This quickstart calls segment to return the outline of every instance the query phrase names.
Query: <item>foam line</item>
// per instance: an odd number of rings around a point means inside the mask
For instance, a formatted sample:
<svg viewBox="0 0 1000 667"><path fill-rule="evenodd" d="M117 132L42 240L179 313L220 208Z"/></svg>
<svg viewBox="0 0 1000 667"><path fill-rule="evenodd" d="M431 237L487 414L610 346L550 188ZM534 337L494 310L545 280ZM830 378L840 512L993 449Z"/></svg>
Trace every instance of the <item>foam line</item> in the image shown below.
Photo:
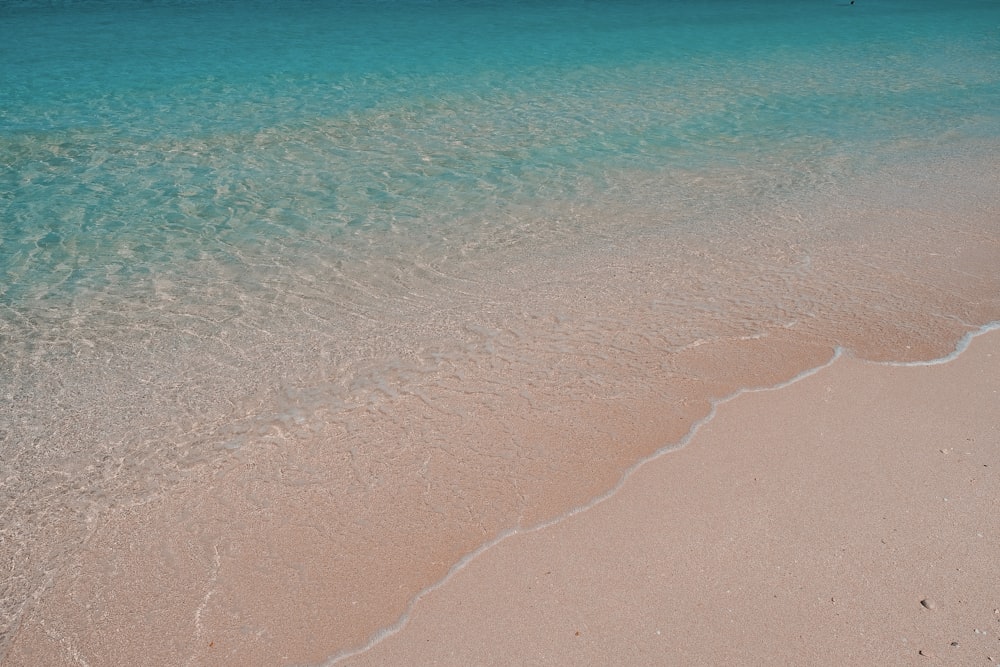
<svg viewBox="0 0 1000 667"><path fill-rule="evenodd" d="M720 406L744 394L778 390L788 387L829 367L845 353L844 348L838 346L826 362L803 371L786 381L769 386L744 388L712 402L710 412L700 420L694 423L685 436L675 443L665 445L648 456L641 459L625 470L619 480L613 487L582 505L573 508L551 519L529 527L517 527L506 530L457 561L442 578L415 594L395 623L377 630L365 644L335 654L322 663L323 667L329 667L350 658L367 652L386 639L400 632L407 624L416 606L420 600L445 585L459 572L480 555L514 535L527 534L543 530L576 515L587 511L616 495L634 473L647 464L669 453L680 450L688 444L702 427L714 418ZM974 338L991 331L1000 330L1000 321L995 321L967 333L960 339L951 353L933 360L913 362L876 362L880 365L895 366L929 366L947 363L957 358L967 349Z"/></svg>
<svg viewBox="0 0 1000 667"><path fill-rule="evenodd" d="M974 338L991 331L1000 329L1000 321L995 321L968 332L956 343L954 350L950 353L939 358L925 361L903 362L879 362L880 365L893 366L932 366L947 363L957 358L968 348Z"/></svg>
<svg viewBox="0 0 1000 667"><path fill-rule="evenodd" d="M711 403L710 411L706 416L694 423L685 436L675 443L665 445L648 456L641 459L625 470L619 480L613 487L582 505L576 506L553 518L529 527L517 527L506 530L457 561L441 579L416 593L396 622L375 632L364 645L335 654L321 665L325 667L334 665L348 658L362 654L403 629L406 625L417 603L423 598L444 585L477 557L510 537L520 534L528 534L548 528L578 514L585 512L611 498L622 488L633 473L650 462L686 446L693 438L699 429L714 417L719 406L745 393L776 390L787 387L832 365L843 353L842 348L837 347L828 361L820 365L801 372L790 379L772 386L744 388Z"/></svg>

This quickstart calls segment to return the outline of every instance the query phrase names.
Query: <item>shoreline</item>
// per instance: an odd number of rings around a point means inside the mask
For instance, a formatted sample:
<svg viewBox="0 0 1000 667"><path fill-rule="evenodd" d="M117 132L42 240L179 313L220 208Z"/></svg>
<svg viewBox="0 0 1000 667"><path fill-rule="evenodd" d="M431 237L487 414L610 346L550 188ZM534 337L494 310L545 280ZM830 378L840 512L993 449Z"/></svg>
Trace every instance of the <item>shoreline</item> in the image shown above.
<svg viewBox="0 0 1000 667"><path fill-rule="evenodd" d="M578 515L586 513L603 503L612 499L625 487L632 476L644 467L686 447L695 439L699 431L715 419L721 407L745 394L781 390L824 370L837 361L843 355L843 350L838 348L826 362L802 371L792 378L770 386L742 388L730 395L713 401L709 413L695 422L684 436L678 440L665 445L651 454L637 461L623 472L619 481L610 488L580 505L572 508L557 516L533 525L508 529L461 558L451 567L445 576L412 597L403 615L394 623L378 630L366 644L339 652L322 664L334 665L363 654L376 647L381 643L404 630L413 611L422 599L448 584L457 575L478 558L512 538L543 531L558 525ZM945 363L967 347L967 340L1000 327L1000 323L994 323L964 337L965 345L956 346L956 352L940 359L927 362L911 362L915 365ZM900 365L910 365L910 361Z"/></svg>
<svg viewBox="0 0 1000 667"><path fill-rule="evenodd" d="M494 295L472 323L450 308L442 322L463 332L455 349L415 346L413 365L387 356L384 367L352 374L323 355L335 349L313 339L294 353L320 367L276 397L264 392L235 404L237 419L210 422L176 440L151 418L153 457L109 459L84 471L95 478L96 502L81 520L50 506L39 485L29 486L50 526L36 536L54 554L44 576L20 608L5 660L13 664L91 662L205 663L312 664L354 654L408 614L415 597L434 591L509 535L519 536L523 526L553 526L612 496L636 465L691 440L692 425L708 426L717 406L761 389L802 381L832 362L840 348L873 362L949 358L978 322L996 322L998 309L993 200L985 194L992 161L978 170L945 160L940 186L912 201L915 167L873 182L844 202L825 192L806 220L775 210L775 227L754 235L751 248L679 237L607 248L547 265L541 251L523 259L528 270L476 281L482 291L461 291L456 306ZM140 400L121 411L113 385L91 391L129 440L129 409L160 415ZM101 511L102 485L130 484L138 499ZM264 377L284 377L283 355L271 348L250 348L262 354ZM83 424L98 444L118 442L98 421ZM447 286L426 276L429 302ZM836 243L826 233L850 227L849 242ZM796 231L815 223L817 236L808 244ZM131 477L124 463L152 476ZM900 238L908 239L907 253L896 252ZM223 331L206 341L224 345ZM171 484L156 487L161 472Z"/></svg>
<svg viewBox="0 0 1000 667"><path fill-rule="evenodd" d="M931 632L928 618L970 626L948 628L955 638L945 642L940 627L935 638L910 637L894 638L869 608L901 603L900 599L868 601L868 609L858 603L867 591L859 584L851 590L856 608L844 607L851 599L832 594L827 603L847 615L870 635L866 652L836 654L840 641L820 626L811 628L812 653L795 652L791 638L802 623L815 623L814 614L805 619L786 613L769 635L776 652L754 656L760 659L791 659L817 665L833 656L854 665L877 659L893 665L926 658L933 664L950 664L955 660L1000 659L1000 585L961 572L989 573L990 555L1000 543L1000 531L988 511L995 502L997 485L981 480L1000 471L1000 432L983 411L977 424L964 424L967 442L979 439L978 448L922 442L911 450L893 438L902 426L899 414L915 414L937 423L923 429L931 441L943 431L958 431L972 404L1000 402L1000 323L992 323L966 335L950 355L924 362L871 362L838 353L832 360L776 387L743 390L721 401L680 446L660 451L629 470L622 482L602 497L542 525L510 533L464 558L444 579L417 595L406 615L363 648L333 656L326 664L499 664L489 656L535 664L558 664L557 655L587 664L640 658L637 638L627 631L610 632L579 650L581 631L543 636L526 630L560 625L553 612L576 618L576 625L598 624L616 614L629 618L617 628L648 626L650 612L676 616L692 608L701 612L684 623L686 630L703 622L704 652L662 653L696 664L749 657L734 651L740 642L720 646L708 637L729 631L719 623L732 608L718 616L686 586L687 597L674 595L641 609L613 604L616 598L642 595L643 582L635 581L635 572L623 572L622 560L633 562L633 570L655 560L651 542L676 552L696 548L675 525L657 535L627 525L641 515L647 524L650 515L673 508L658 492L716 465L735 470L740 463L767 470L767 466L751 458L765 449L758 424L745 425L760 411L786 421L823 392L839 394L835 408L842 431L859 422L881 441L867 454L880 460L898 460L903 467L914 468L904 455L920 456L925 467L907 472L925 472L962 456L982 458L978 488L991 488L972 517L983 526L965 556L954 556L958 575L940 571L896 615L909 621L917 631ZM867 560L864 584L883 594L878 581L917 579L925 564L907 556L925 549L935 531L948 532L940 508L930 508L920 520L927 527L893 527L894 539L909 548L890 563ZM905 512L913 498L905 494L906 481L919 482L916 494L921 499L937 494L950 511L963 499L954 475L898 481L893 489L862 488L879 499L884 512ZM762 516L733 504L748 488L740 480L741 492L730 489L725 499L704 499L705 489L687 482L666 492L671 500L690 492L689 507L708 507L728 507L734 516L762 521ZM787 484L799 473L853 485L844 468L819 470L820 461L809 460L799 451L794 463L775 462L773 453L762 457ZM686 562L662 563L661 575L688 582L705 575L705 563L690 557ZM844 550L860 549L863 536L808 523L823 540L845 543ZM873 412L851 415L851 405L868 401L874 384L897 390L883 394L881 423ZM863 517L850 515L865 505L840 505L808 516L846 525ZM550 576L558 566L572 565L558 578L567 588L535 578L533 594L529 573L543 570ZM733 578L729 582L744 587L744 598L761 597L760 580ZM798 580L816 580L848 588L847 583L815 570L815 566ZM754 441L745 452L719 442L720 437L737 435L746 428L740 442ZM752 541L754 530L734 523L728 541ZM797 435L821 418L827 426L838 423L812 413L791 429ZM961 607L975 607L980 616L978 623L959 614ZM710 576L733 575L741 566L732 562ZM697 521L700 513L674 508L680 518ZM957 581L981 585L978 589L948 590ZM781 490L772 488L772 506L780 506ZM752 625L768 625L768 616L757 617ZM940 404L938 413L916 407ZM625 544L606 539L627 534ZM775 443L786 454L793 443ZM865 455L851 448L842 456ZM642 653L642 659L654 659L657 653ZM564 605L560 597L571 598L576 604ZM664 627L654 634L658 638L668 634ZM717 475L712 489L720 492ZM797 540L793 533L780 539ZM737 631L745 639L753 633ZM892 617L893 609L880 609ZM444 642L442 628L449 628ZM752 605L743 610L753 615ZM972 393L978 400L965 400Z"/></svg>
<svg viewBox="0 0 1000 667"><path fill-rule="evenodd" d="M867 473L816 472L870 460L865 447L829 443L811 459L776 453L819 414L801 388L858 364L865 383L924 371L922 359L959 357L967 332L1000 319L1000 103L1000 52L986 27L1000 22L1000 4L910 2L844 12L833 3L803 11L728 3L588 3L580 12L544 3L392 2L392 6L334 0L292 10L206 0L60 3L20 0L10 18L2 135L0 297L0 665L295 665L358 660L406 642L427 608L515 547L587 527L581 547L557 558L581 565L560 587L566 605L581 580L580 619L605 604L592 629L621 614L623 623L576 660L632 640L642 621L625 612L662 607L644 596L682 566L701 567L665 593L734 564L702 545L750 553L760 537L798 539L789 524L827 481L831 498L861 479L881 479L913 458L901 448ZM756 455L738 427L715 450L697 455L732 412L758 428L777 427ZM886 433L952 423L929 403L892 432L877 411L863 418ZM634 571L610 591L597 580L604 546ZM635 481L686 461L646 504L627 505L647 487ZM724 506L728 484L753 467L769 485L744 480L749 499ZM534 600L538 586L515 597L507 640L525 632L520 600ZM526 565L474 580L518 589ZM463 650L444 615L432 640L448 652ZM773 619L770 601L745 597L742 608L761 621ZM692 588L687 599L723 610L725 601ZM911 395L911 386L884 383L888 402ZM800 533L841 516L802 516ZM800 404L779 424L776 416L787 394ZM619 506L631 509L603 529L597 519ZM740 534L749 525L739 550L713 536ZM772 513L745 514L753 501L772 503ZM563 616L554 606L527 633ZM862 360L901 364L872 371ZM862 437L834 422L826 431ZM922 527L925 502L909 518ZM667 540L649 552L642 539Z"/></svg>

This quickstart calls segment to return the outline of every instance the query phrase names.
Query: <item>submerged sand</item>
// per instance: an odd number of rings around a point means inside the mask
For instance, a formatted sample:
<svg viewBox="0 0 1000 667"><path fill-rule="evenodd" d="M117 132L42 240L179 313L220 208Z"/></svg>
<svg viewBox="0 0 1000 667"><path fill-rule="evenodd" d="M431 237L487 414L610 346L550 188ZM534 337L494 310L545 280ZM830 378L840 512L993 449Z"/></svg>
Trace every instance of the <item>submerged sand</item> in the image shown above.
<svg viewBox="0 0 1000 667"><path fill-rule="evenodd" d="M443 585L421 597L400 631L343 665L593 665L620 664L971 665L1000 663L1000 411L1000 332L978 336L959 358L938 365L890 366L843 357L813 375L780 389L745 393L722 405L686 448L660 457L635 471L617 494L594 507L543 530L513 536L470 562Z"/></svg>
<svg viewBox="0 0 1000 667"><path fill-rule="evenodd" d="M679 227L654 233L663 211L625 206L588 212L595 220L633 220L642 230L627 245L613 233L562 254L545 245L508 267L499 253L491 270L446 277L421 266L421 280L402 280L389 306L371 299L371 355L340 368L329 354L352 356L336 336L321 338L284 321L289 338L250 337L241 353L264 361L245 383L295 376L283 349L311 371L274 394L248 392L227 419L195 420L209 396L197 381L175 386L197 410L167 425L153 395L101 383L100 354L34 385L27 407L68 385L79 392L56 425L66 451L109 445L105 456L48 485L32 481L62 471L28 465L19 486L13 555L5 552L12 614L0 630L0 656L10 665L320 664L341 657L386 664L700 662L876 662L928 637L916 651L958 653L996 640L996 596L988 559L995 550L996 460L996 361L987 367L980 340L956 361L937 367L887 367L858 361L919 361L947 355L962 335L1000 317L994 150L891 169L876 179L759 213L748 227L741 207L691 219L720 227L717 235ZM724 398L745 387L772 387L829 362L839 346L850 356L785 390L745 394L729 403L680 451L665 454L620 485L635 463L674 447ZM49 412L24 408L26 437L52 429ZM143 383L133 367L169 376L156 354L113 377ZM203 376L199 352L231 344L217 337L180 355ZM912 630L917 620L951 619L940 636ZM137 429L157 433L146 450L126 447ZM411 619L404 631L358 655L402 619ZM402 275L380 265L372 280L393 284ZM434 588L471 554L480 554L444 585ZM617 488L611 500L578 512Z"/></svg>
<svg viewBox="0 0 1000 667"><path fill-rule="evenodd" d="M844 354L808 377L778 389L745 392L722 404L683 449L666 453L637 468L615 493L588 509L540 529L512 535L473 558L442 583L423 593L393 630L365 650L340 656L339 665L844 664L996 664L1000 659L1000 580L996 576L1000 541L1000 332L976 336L966 351L944 364L904 366L869 363ZM329 647L335 621L316 602L284 608L289 623L304 625L305 642L279 645L277 636L245 625L229 627L216 608L220 598L239 595L203 582L184 565L205 557L189 542L170 555L143 552L158 543L139 528L130 541L90 545L108 552L104 573L78 573L73 585L54 589L49 604L27 618L5 661L12 664L172 664L186 653L186 664L274 664ZM282 583L265 574L244 581L243 596L268 608L281 600L271 590ZM78 596L107 605L99 625L77 626L87 616L74 607ZM392 574L373 596L384 596L398 586L403 605L409 565ZM176 565L151 575L142 564L155 557ZM214 571L240 554L214 552ZM343 562L343 554L314 554L305 558ZM317 599L333 591L317 581ZM294 545L299 528L282 531ZM290 583L309 571L287 572ZM315 538L298 541L314 549Z"/></svg>

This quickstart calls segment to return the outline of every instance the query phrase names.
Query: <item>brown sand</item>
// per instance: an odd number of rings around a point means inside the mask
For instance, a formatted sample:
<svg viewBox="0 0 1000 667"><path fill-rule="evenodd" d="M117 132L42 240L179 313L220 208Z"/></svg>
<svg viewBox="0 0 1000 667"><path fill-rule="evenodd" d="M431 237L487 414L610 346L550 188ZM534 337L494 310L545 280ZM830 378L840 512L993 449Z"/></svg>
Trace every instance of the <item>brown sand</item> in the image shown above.
<svg viewBox="0 0 1000 667"><path fill-rule="evenodd" d="M343 661L352 665L605 665L609 664L986 665L1000 661L1000 332L976 337L967 351L949 363L931 366L883 366L845 358L787 388L744 394L725 404L685 448L642 466L609 500L547 528L514 536L485 552L418 601L404 627L368 651Z"/></svg>

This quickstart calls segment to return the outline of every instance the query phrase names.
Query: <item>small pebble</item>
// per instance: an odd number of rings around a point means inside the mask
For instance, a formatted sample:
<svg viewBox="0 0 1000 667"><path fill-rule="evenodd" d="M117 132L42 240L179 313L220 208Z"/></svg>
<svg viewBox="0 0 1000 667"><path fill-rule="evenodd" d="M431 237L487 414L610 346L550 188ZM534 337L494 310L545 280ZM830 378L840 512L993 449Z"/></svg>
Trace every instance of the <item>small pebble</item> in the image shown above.
<svg viewBox="0 0 1000 667"><path fill-rule="evenodd" d="M925 657L932 657L931 653L927 651L922 650L918 650L918 654Z"/></svg>
<svg viewBox="0 0 1000 667"><path fill-rule="evenodd" d="M950 642L950 646L954 647L958 647L959 646L959 642L955 641Z"/></svg>
<svg viewBox="0 0 1000 667"><path fill-rule="evenodd" d="M920 604L924 607L931 610L936 608L936 603L932 600L928 598L920 600Z"/></svg>

